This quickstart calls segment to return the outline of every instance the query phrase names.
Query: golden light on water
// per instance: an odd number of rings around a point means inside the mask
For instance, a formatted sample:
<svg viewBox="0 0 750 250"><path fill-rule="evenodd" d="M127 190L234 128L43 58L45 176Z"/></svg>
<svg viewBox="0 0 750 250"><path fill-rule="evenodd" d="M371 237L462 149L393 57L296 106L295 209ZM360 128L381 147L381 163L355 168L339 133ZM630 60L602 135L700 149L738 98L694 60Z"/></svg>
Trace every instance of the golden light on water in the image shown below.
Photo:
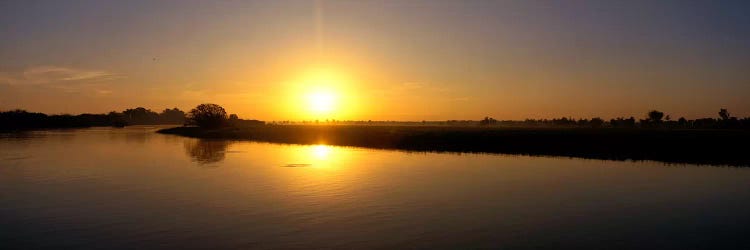
<svg viewBox="0 0 750 250"><path fill-rule="evenodd" d="M332 150L331 146L325 145L316 145L311 148L311 154L314 159L319 161L323 161L327 160Z"/></svg>
<svg viewBox="0 0 750 250"><path fill-rule="evenodd" d="M300 151L296 161L298 161L303 164L309 164L310 167L316 168L320 168L331 169L331 167L341 164L343 159L341 155L337 153L336 149L332 146L323 144L318 144L305 147L304 150Z"/></svg>
<svg viewBox="0 0 750 250"><path fill-rule="evenodd" d="M321 144L308 146L302 153L300 161L303 161L308 164L312 167L318 169L323 169L332 170L337 169L336 167L347 161L345 156L341 155L341 150L329 145Z"/></svg>

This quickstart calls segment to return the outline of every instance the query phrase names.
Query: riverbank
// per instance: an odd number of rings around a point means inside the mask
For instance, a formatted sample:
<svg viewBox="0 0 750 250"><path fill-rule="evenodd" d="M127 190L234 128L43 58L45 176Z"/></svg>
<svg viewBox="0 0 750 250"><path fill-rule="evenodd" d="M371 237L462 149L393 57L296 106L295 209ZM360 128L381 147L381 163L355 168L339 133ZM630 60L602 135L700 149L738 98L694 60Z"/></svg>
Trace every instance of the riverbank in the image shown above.
<svg viewBox="0 0 750 250"><path fill-rule="evenodd" d="M561 156L614 160L652 160L670 163L682 163L739 166L750 166L750 157L746 154L747 144L750 139L750 131L734 130L672 130L650 129L626 129L524 128L474 127L428 126L358 126L354 125L340 126L289 125L277 126L269 125L240 128L228 128L209 130L196 127L178 127L160 130L159 133L206 139L225 139L297 144L319 144L419 151L492 153Z"/></svg>

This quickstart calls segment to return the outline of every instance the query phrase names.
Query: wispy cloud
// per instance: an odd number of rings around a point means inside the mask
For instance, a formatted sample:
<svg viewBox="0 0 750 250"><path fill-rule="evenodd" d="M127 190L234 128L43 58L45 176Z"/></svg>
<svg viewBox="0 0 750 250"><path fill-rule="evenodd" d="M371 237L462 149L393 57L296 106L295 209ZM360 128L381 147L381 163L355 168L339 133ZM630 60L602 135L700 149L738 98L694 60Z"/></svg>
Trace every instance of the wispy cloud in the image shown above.
<svg viewBox="0 0 750 250"><path fill-rule="evenodd" d="M97 90L96 93L99 95L108 95L113 93L113 91L109 90L105 90L99 89L101 90Z"/></svg>
<svg viewBox="0 0 750 250"><path fill-rule="evenodd" d="M0 83L12 85L26 85L49 84L59 83L62 84L72 82L98 82L110 80L123 77L106 71L83 69L67 67L53 66L34 66L18 71L8 71L0 72Z"/></svg>

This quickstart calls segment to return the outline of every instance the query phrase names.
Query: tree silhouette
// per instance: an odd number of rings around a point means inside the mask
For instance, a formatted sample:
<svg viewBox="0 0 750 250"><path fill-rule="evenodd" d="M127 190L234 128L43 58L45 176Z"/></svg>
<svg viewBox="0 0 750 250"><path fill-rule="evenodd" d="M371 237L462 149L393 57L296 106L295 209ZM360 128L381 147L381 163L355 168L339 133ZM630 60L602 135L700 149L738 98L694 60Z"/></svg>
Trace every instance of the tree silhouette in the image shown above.
<svg viewBox="0 0 750 250"><path fill-rule="evenodd" d="M656 110L653 110L648 113L648 118L650 122L657 123L661 123L664 116L664 113Z"/></svg>
<svg viewBox="0 0 750 250"><path fill-rule="evenodd" d="M720 116L722 120L729 120L731 116L730 117L730 113L726 110L728 109L721 108L723 109L720 109L719 116Z"/></svg>
<svg viewBox="0 0 750 250"><path fill-rule="evenodd" d="M684 117L680 117L678 120L678 126L683 128L687 127L688 123L688 122Z"/></svg>
<svg viewBox="0 0 750 250"><path fill-rule="evenodd" d="M480 125L486 126L489 125L495 124L498 122L494 118L486 117L484 119L480 121Z"/></svg>
<svg viewBox="0 0 750 250"><path fill-rule="evenodd" d="M227 114L225 110L220 106L216 104L200 104L189 112L188 117L190 123L198 126L204 128L217 128L222 126L226 124L227 118Z"/></svg>
<svg viewBox="0 0 750 250"><path fill-rule="evenodd" d="M172 108L174 109L166 109L162 111L159 115L162 123L179 124L180 124L184 123L185 119L185 113L177 108Z"/></svg>
<svg viewBox="0 0 750 250"><path fill-rule="evenodd" d="M596 118L592 118L589 122L589 125L593 128L600 128L604 124L604 120L598 117L594 117Z"/></svg>
<svg viewBox="0 0 750 250"><path fill-rule="evenodd" d="M148 109L142 107L138 107L134 109L127 109L123 112L123 116L125 120L126 120L128 124L157 124L158 122L159 114Z"/></svg>

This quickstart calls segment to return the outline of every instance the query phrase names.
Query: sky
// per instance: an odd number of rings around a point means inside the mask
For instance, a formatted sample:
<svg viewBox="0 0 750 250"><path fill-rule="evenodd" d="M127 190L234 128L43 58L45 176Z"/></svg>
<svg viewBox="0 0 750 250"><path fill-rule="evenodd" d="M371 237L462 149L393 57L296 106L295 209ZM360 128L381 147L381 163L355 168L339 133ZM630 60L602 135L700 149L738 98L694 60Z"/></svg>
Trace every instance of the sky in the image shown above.
<svg viewBox="0 0 750 250"><path fill-rule="evenodd" d="M535 1L322 1L136 1L60 1L0 1L0 111L17 108L46 113L100 113L142 106L157 111L173 107L188 110L201 103L216 103L246 119L282 120L336 119L341 120L418 120L479 119L488 116L503 120L513 119L567 117L644 117L648 110L657 109L676 118L718 117L719 108L726 108L736 117L750 116L750 13L749 1L613 1L601 0Z"/></svg>

